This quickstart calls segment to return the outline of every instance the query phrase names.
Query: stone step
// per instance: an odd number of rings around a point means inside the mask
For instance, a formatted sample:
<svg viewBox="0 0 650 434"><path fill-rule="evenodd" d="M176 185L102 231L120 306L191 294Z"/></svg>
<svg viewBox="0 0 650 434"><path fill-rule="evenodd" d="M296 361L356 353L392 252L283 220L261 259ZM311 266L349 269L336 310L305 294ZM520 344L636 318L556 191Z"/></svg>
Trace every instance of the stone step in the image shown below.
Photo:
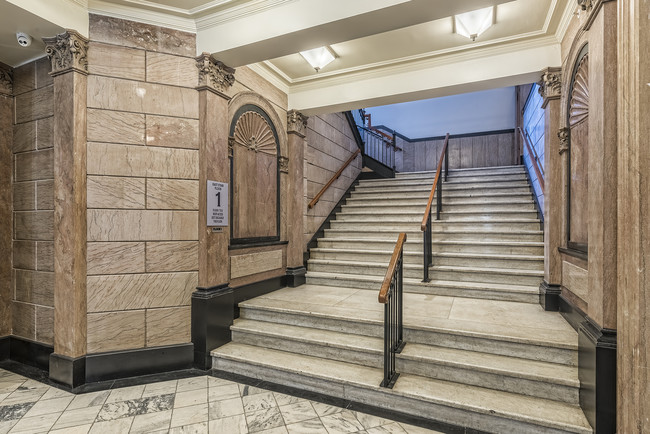
<svg viewBox="0 0 650 434"><path fill-rule="evenodd" d="M502 174L494 175L464 175L459 176L456 174L450 172L450 174L445 182L449 184L464 183L501 183L505 182L522 183L527 183L527 179L525 173Z"/></svg>
<svg viewBox="0 0 650 434"><path fill-rule="evenodd" d="M336 221L357 220L371 220L375 221L379 220L394 221L414 221L422 219L425 207L423 206L413 210L405 209L401 207L397 208L387 208L382 211L355 210L344 209L336 215ZM443 206L443 210L441 214L441 220L454 220L459 221L463 220L520 219L529 219L533 220L537 219L537 213L534 209L513 211L507 210L489 211L485 211L479 206L475 210L465 211L457 211L450 206Z"/></svg>
<svg viewBox="0 0 650 434"><path fill-rule="evenodd" d="M540 230L514 231L490 230L481 230L473 228L472 230L432 230L432 238L434 242L442 240L447 241L506 241L539 242L543 241L543 232ZM365 230L346 228L336 228L325 229L324 233L326 239L339 238L347 238L389 240L397 241L398 234L396 231L380 227L374 228L366 226ZM422 243L423 235L421 231L411 228L408 230L403 230L407 235L407 240L413 242Z"/></svg>
<svg viewBox="0 0 650 434"><path fill-rule="evenodd" d="M493 205L508 204L514 201L527 201L532 200L531 192L517 193L504 192L496 194L487 194L483 195L469 194L459 194L447 192L443 194L443 206L449 204L489 204ZM346 205L368 205L383 206L387 208L405 205L418 205L425 207L428 200L428 194L393 194L389 196L369 195L352 196L346 200Z"/></svg>
<svg viewBox="0 0 650 434"><path fill-rule="evenodd" d="M404 291L408 293L471 298L535 304L539 304L539 287L532 287L486 283L432 280L428 282L422 282L422 275L415 278L403 278ZM307 283L313 285L336 286L372 290L379 290L385 276L359 275L309 271L307 275Z"/></svg>
<svg viewBox="0 0 650 434"><path fill-rule="evenodd" d="M455 221L472 220L482 220L489 221L503 219L524 219L535 220L538 218L538 214L536 210L509 210L487 211L480 209L465 211L458 211L451 206L443 206L443 210L441 214L441 220Z"/></svg>
<svg viewBox="0 0 650 434"><path fill-rule="evenodd" d="M395 246L395 240L370 239L354 238L342 239L344 238L318 238L318 249L357 249L361 247L366 248L369 250L386 251L392 251ZM404 252L418 253L422 254L423 250L422 240L418 243L414 240L407 240L404 246ZM309 251L313 252L314 248Z"/></svg>
<svg viewBox="0 0 650 434"><path fill-rule="evenodd" d="M578 404L579 381L575 367L456 349L411 343L407 343L403 351L397 355L397 372L412 374L504 391L574 404ZM383 367L383 338L297 326L242 319L237 319L231 328L233 342L352 363L379 368Z"/></svg>
<svg viewBox="0 0 650 434"><path fill-rule="evenodd" d="M461 194L477 196L480 195L490 195L501 194L502 192L509 193L531 194L530 187L524 183L513 185L510 183L503 183L503 185L492 187L483 185L471 186L459 186L447 187L447 185L443 185L443 199L446 195L453 196L457 196ZM351 197L381 197L385 195L388 197L404 194L409 195L408 197L424 197L428 199L431 189L430 187L426 188L407 188L403 189L383 188L380 187L376 188L356 189L352 191Z"/></svg>
<svg viewBox="0 0 650 434"><path fill-rule="evenodd" d="M381 262L356 261L352 262L344 260L324 259L308 259L308 271L348 274L355 274L381 276L385 275L389 261ZM423 276L423 264L405 263L403 268L404 277L417 278Z"/></svg>
<svg viewBox="0 0 650 434"><path fill-rule="evenodd" d="M557 312L544 312L539 305L513 302L438 296L404 292L404 339L408 342L481 352L573 366L577 363L577 333ZM296 288L287 288L240 303L240 318L261 321L378 337L383 337L383 305L377 302L379 286L374 290L357 289L338 286L332 287L309 284Z"/></svg>
<svg viewBox="0 0 650 434"><path fill-rule="evenodd" d="M435 220L435 213L432 225L432 230L443 231L474 230L512 232L540 229L540 222L536 219L498 219L484 220L470 219L451 221L453 220ZM388 230L392 230L396 233L414 228L416 229L421 227L422 216L413 215L401 218L385 219L378 217L361 218L347 217L343 220L336 219L330 222L331 229L346 229L364 231L372 231L379 227Z"/></svg>
<svg viewBox="0 0 650 434"><path fill-rule="evenodd" d="M528 182L524 176L521 180L510 180L483 182L477 181L449 181L443 183L443 191L452 191L468 189L498 189L512 187L521 187L528 188ZM432 183L387 183L383 184L361 184L356 187L354 191L361 192L388 191L426 191L430 192L432 187Z"/></svg>
<svg viewBox="0 0 650 434"><path fill-rule="evenodd" d="M472 253L513 254L519 254L544 256L544 247L543 242L532 242L510 241L495 242L479 241L438 241L433 244L433 251L439 253L443 252Z"/></svg>
<svg viewBox="0 0 650 434"><path fill-rule="evenodd" d="M537 212L534 204L532 200L497 204L473 203L449 203L443 200L443 212L495 212L524 211ZM340 214L363 213L385 213L390 212L419 213L423 213L426 205L426 201L411 204L393 205L388 201L383 205L377 201L372 201L375 203L353 204L347 204L343 205Z"/></svg>
<svg viewBox="0 0 650 434"><path fill-rule="evenodd" d="M431 279L471 282L510 284L529 286L539 286L544 276L544 270L530 270L499 268L479 267L470 267L443 265L434 265L430 269L430 275Z"/></svg>
<svg viewBox="0 0 650 434"><path fill-rule="evenodd" d="M513 201L500 203L488 203L466 202L458 202L450 203L447 201L443 200L443 212L485 212L518 211L530 211L537 212L534 202L530 200Z"/></svg>
<svg viewBox="0 0 650 434"><path fill-rule="evenodd" d="M504 173L525 173L525 169L523 165L513 165L511 166L485 167L472 168L454 169L450 170L450 175L459 176L474 176L478 175L487 176L497 176Z"/></svg>
<svg viewBox="0 0 650 434"><path fill-rule="evenodd" d="M591 429L580 407L545 399L520 395L409 374L401 374L393 389L378 387L383 375L382 369L354 364L232 342L212 351L213 369L228 372L288 386L380 407L420 417L424 415L435 415L435 420L447 423L489 432L536 433L592 433Z"/></svg>

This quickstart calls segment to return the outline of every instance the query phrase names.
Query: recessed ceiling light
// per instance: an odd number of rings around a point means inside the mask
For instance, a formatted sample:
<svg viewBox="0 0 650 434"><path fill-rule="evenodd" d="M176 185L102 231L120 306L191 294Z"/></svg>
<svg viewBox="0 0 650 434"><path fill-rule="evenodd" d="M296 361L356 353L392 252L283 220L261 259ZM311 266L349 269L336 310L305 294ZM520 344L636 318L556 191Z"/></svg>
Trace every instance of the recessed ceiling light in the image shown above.
<svg viewBox="0 0 650 434"><path fill-rule="evenodd" d="M454 18L456 33L469 38L473 41L491 26L494 24L495 6L491 6L486 8L476 10L454 16Z"/></svg>
<svg viewBox="0 0 650 434"><path fill-rule="evenodd" d="M325 46L305 51L301 51L300 53L305 60L318 72L322 68L332 62L337 56L329 46Z"/></svg>

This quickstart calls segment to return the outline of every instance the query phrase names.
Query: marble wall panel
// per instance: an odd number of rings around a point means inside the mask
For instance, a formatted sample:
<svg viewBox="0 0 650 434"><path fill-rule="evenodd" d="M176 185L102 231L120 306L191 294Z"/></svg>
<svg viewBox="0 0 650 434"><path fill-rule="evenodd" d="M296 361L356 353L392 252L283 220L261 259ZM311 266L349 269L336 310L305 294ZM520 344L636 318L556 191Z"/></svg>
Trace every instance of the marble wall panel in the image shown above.
<svg viewBox="0 0 650 434"><path fill-rule="evenodd" d="M198 85L198 75L196 67L196 61L194 57L183 57L161 53L153 52L147 52L146 57L146 80L149 82L194 88Z"/></svg>
<svg viewBox="0 0 650 434"><path fill-rule="evenodd" d="M145 209L145 180L141 178L101 176L87 176L87 204L88 208L108 208Z"/></svg>
<svg viewBox="0 0 650 434"><path fill-rule="evenodd" d="M198 242L194 241L186 242L146 242L146 272L194 271L198 269Z"/></svg>
<svg viewBox="0 0 650 434"><path fill-rule="evenodd" d="M191 310L188 305L183 307L157 309L146 309L146 346L149 347L179 344L191 342Z"/></svg>
<svg viewBox="0 0 650 434"><path fill-rule="evenodd" d="M146 115L146 143L148 146L169 147L177 148L198 149L199 125L198 120L192 119L163 116Z"/></svg>
<svg viewBox="0 0 650 434"><path fill-rule="evenodd" d="M29 269L36 270L36 253L37 251L36 242L30 241L14 241L12 250L13 254L13 268Z"/></svg>
<svg viewBox="0 0 650 434"><path fill-rule="evenodd" d="M36 207L36 182L21 182L19 183L13 183L13 208L15 211L34 210Z"/></svg>
<svg viewBox="0 0 650 434"><path fill-rule="evenodd" d="M54 180L45 180L43 181L37 181L36 186L36 208L39 210L54 210Z"/></svg>
<svg viewBox="0 0 650 434"><path fill-rule="evenodd" d="M87 319L87 347L88 353L98 353L110 351L115 351L139 348L144 347L145 331L145 310L135 310L137 311L119 312L112 312L88 314Z"/></svg>
<svg viewBox="0 0 650 434"><path fill-rule="evenodd" d="M96 210L90 209L88 213L88 241L136 241L149 240L154 241L185 240L198 240L198 215L196 211L157 211L147 210L143 211L135 210Z"/></svg>
<svg viewBox="0 0 650 434"><path fill-rule="evenodd" d="M198 151L194 150L146 147L127 145L119 145L100 143L88 143L88 161L87 170L89 175L101 175L124 176L168 178L191 179L198 179Z"/></svg>
<svg viewBox="0 0 650 434"><path fill-rule="evenodd" d="M47 241L53 239L53 211L37 211L31 212L28 211L24 212L14 212L14 238L18 240L40 240Z"/></svg>
<svg viewBox="0 0 650 434"><path fill-rule="evenodd" d="M35 340L35 317L36 313L35 311L36 307L32 304L23 303L14 301L12 304L12 334L16 336L32 340Z"/></svg>
<svg viewBox="0 0 650 434"><path fill-rule="evenodd" d="M198 181L190 180L150 179L146 180L146 205L147 209L167 209L190 210L198 210L198 204L199 188Z"/></svg>
<svg viewBox="0 0 650 434"><path fill-rule="evenodd" d="M120 112L110 110L88 109L87 114L87 137L88 141L94 141L114 143L145 145L145 115L140 113Z"/></svg>
<svg viewBox="0 0 650 434"><path fill-rule="evenodd" d="M46 306L53 306L54 300L54 274L51 272L42 272L30 270L21 270L19 269L15 271L15 299L19 301Z"/></svg>
<svg viewBox="0 0 650 434"><path fill-rule="evenodd" d="M585 269L577 266L566 261L562 261L562 285L568 289L583 300L588 300L588 271Z"/></svg>
<svg viewBox="0 0 650 434"><path fill-rule="evenodd" d="M87 244L87 275L138 273L143 273L145 270L145 242L91 242Z"/></svg>
<svg viewBox="0 0 650 434"><path fill-rule="evenodd" d="M50 241L38 241L36 244L36 253L37 265L36 269L40 271L54 271L54 242Z"/></svg>
<svg viewBox="0 0 650 434"><path fill-rule="evenodd" d="M168 53L191 57L196 56L196 38L194 34L157 26L100 15L90 14L90 40L94 41L123 46L143 49L151 51Z"/></svg>
<svg viewBox="0 0 650 434"><path fill-rule="evenodd" d="M88 80L88 107L95 108L142 113L193 118L198 119L198 92L193 89L158 84L146 83L107 77L89 75Z"/></svg>
<svg viewBox="0 0 650 434"><path fill-rule="evenodd" d="M48 345L53 346L54 342L54 307L36 306L35 311L35 341Z"/></svg>
<svg viewBox="0 0 650 434"><path fill-rule="evenodd" d="M54 117L52 116L37 120L37 149L47 149L53 147L53 121Z"/></svg>
<svg viewBox="0 0 650 434"><path fill-rule="evenodd" d="M17 124L43 118L49 117L53 115L53 86L43 87L34 91L15 96L15 120Z"/></svg>
<svg viewBox="0 0 650 434"><path fill-rule="evenodd" d="M276 87L246 66L237 67L235 75L236 84L227 91L228 96L233 96L237 93L243 91L252 91L257 93L268 100L276 107L280 109L280 119L286 120L286 110L288 106L288 98L287 94ZM287 128L285 123L284 127Z"/></svg>
<svg viewBox="0 0 650 434"><path fill-rule="evenodd" d="M36 149L37 127L37 121L31 121L16 125L13 128L13 152L16 153L28 151Z"/></svg>
<svg viewBox="0 0 650 434"><path fill-rule="evenodd" d="M282 268L282 249L273 251L231 256L230 259L230 277L233 279L245 276Z"/></svg>
<svg viewBox="0 0 650 434"><path fill-rule="evenodd" d="M51 68L51 63L50 59L46 56L44 56L34 62L35 63L36 85L37 88L42 88L53 84L53 79L50 74Z"/></svg>
<svg viewBox="0 0 650 434"><path fill-rule="evenodd" d="M89 44L87 55L88 59L88 70L90 74L104 75L135 80L144 81L146 76L145 69L145 51L121 46L93 42Z"/></svg>
<svg viewBox="0 0 650 434"><path fill-rule="evenodd" d="M102 276L89 276L87 280L88 296L88 312L95 312L181 306L190 304L191 294L195 289L198 283L198 272L190 272L180 273L175 273L106 275Z"/></svg>
<svg viewBox="0 0 650 434"><path fill-rule="evenodd" d="M44 179L53 179L54 174L53 165L53 150L50 149L21 153L15 155L15 182Z"/></svg>
<svg viewBox="0 0 650 434"><path fill-rule="evenodd" d="M18 67L14 68L14 74L13 91L14 95L17 95L36 89L36 66L35 62L29 62L29 63L22 65Z"/></svg>

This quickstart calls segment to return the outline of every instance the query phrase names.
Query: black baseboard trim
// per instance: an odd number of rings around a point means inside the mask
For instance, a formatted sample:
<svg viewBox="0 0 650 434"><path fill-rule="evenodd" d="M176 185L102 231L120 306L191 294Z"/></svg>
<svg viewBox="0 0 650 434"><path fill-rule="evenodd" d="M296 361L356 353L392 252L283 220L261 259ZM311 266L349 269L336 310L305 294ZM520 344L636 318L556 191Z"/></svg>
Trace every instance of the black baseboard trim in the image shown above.
<svg viewBox="0 0 650 434"><path fill-rule="evenodd" d="M545 311L559 311L559 305L560 303L559 298L561 293L561 289L560 285L550 284L544 280L539 287L539 304L543 307Z"/></svg>
<svg viewBox="0 0 650 434"><path fill-rule="evenodd" d="M573 327L576 332L580 329L580 324L584 321L587 316L586 313L576 306L561 294L560 294L558 298L559 304L559 312L568 323Z"/></svg>
<svg viewBox="0 0 650 434"><path fill-rule="evenodd" d="M260 388L290 395L302 398L365 413L379 417L386 418L400 422L448 434L488 434L481 431L415 416L366 404L311 391L307 391L300 389L241 375L213 369L209 372L212 376L225 379Z"/></svg>
<svg viewBox="0 0 650 434"><path fill-rule="evenodd" d="M210 351L231 341L231 333L230 328L234 320L233 314L234 296L233 289L226 284L206 288L198 288L191 296L191 337L193 345L192 352L193 363L195 368L206 370L211 368L211 358Z"/></svg>
<svg viewBox="0 0 650 434"><path fill-rule="evenodd" d="M10 342L9 359L27 365L46 371L49 371L49 362L50 354L53 353L54 348L51 346L28 340L15 336L10 336Z"/></svg>
<svg viewBox="0 0 650 434"><path fill-rule="evenodd" d="M287 275L283 275L253 283L236 287L233 288L234 300L234 305L237 318L239 310L237 305L241 302L278 290L287 286Z"/></svg>
<svg viewBox="0 0 650 434"><path fill-rule="evenodd" d="M286 284L289 287L297 287L302 285L306 283L306 267L302 266L298 267L287 267L286 272L287 281Z"/></svg>
<svg viewBox="0 0 650 434"><path fill-rule="evenodd" d="M74 389L86 383L86 356L76 358L72 358L54 353L50 354L50 368L49 373L50 379L67 387Z"/></svg>
<svg viewBox="0 0 650 434"><path fill-rule="evenodd" d="M192 343L132 350L120 351L86 355L85 363L85 374L87 383L97 382L129 377L133 377L192 368L194 357L194 347Z"/></svg>
<svg viewBox="0 0 650 434"><path fill-rule="evenodd" d="M0 361L2 361L10 359L10 345L11 337L9 336L5 336L0 338Z"/></svg>

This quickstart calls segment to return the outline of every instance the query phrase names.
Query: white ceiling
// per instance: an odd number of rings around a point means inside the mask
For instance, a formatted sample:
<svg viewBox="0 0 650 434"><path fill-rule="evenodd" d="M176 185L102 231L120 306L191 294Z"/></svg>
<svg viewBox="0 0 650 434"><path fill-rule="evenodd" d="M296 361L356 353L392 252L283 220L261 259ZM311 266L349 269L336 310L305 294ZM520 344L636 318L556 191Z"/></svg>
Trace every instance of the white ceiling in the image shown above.
<svg viewBox="0 0 650 434"><path fill-rule="evenodd" d="M15 66L42 52L43 46L36 43L32 52L19 48L14 40L17 28L27 29L37 38L51 36L65 28L73 28L87 35L87 13L97 13L197 33L197 54L206 51L230 66L247 65L289 94L289 103L293 108L318 111L368 105L370 101L388 103L517 84L538 76L544 66L559 66L559 44L577 6L574 0L224 0L0 0L0 61ZM491 5L496 6L496 23L474 42L452 32L452 15ZM329 44L340 57L317 73L310 67L297 51ZM478 68L482 73L473 75L459 68ZM332 97L344 102L338 105L331 102Z"/></svg>

